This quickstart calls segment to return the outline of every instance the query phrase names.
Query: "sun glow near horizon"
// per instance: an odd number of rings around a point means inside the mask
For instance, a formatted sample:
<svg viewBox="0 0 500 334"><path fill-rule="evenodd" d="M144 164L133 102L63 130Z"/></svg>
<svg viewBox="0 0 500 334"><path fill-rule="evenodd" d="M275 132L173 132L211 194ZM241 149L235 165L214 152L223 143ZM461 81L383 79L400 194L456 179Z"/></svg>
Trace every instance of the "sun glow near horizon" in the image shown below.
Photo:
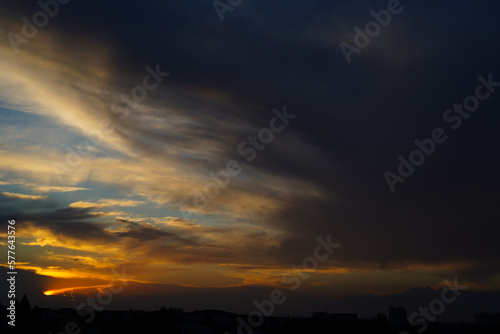
<svg viewBox="0 0 500 334"><path fill-rule="evenodd" d="M103 290L112 286L112 284L107 284L109 285L100 285L88 286L74 287L66 288L51 290L47 290L43 292L44 295L49 296L58 295L62 295L66 296L67 295L73 296L80 295L88 295L90 294L86 292L86 290L95 289L100 292L105 294L107 293Z"/></svg>

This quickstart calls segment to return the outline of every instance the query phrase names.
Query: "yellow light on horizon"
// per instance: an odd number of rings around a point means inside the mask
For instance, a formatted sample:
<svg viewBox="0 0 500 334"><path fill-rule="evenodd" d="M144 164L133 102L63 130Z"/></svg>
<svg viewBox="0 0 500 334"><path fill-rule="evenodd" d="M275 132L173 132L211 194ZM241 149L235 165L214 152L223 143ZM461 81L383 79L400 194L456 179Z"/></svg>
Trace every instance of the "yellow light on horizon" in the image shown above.
<svg viewBox="0 0 500 334"><path fill-rule="evenodd" d="M89 286L75 287L52 290L50 290L44 291L43 294L47 296L56 295L62 294L63 295L67 292L73 292L76 290L80 290L81 295L82 294L86 294L82 292L87 289L97 289L98 291L102 291L100 290L106 288L113 286L108 284L109 285L101 285Z"/></svg>

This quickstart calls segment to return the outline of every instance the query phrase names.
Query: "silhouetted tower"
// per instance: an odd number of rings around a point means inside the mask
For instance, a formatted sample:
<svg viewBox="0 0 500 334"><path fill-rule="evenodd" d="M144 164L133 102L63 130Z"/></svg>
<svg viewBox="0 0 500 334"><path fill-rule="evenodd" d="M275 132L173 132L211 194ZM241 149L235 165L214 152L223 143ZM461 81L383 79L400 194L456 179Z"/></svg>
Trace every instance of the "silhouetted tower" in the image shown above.
<svg viewBox="0 0 500 334"><path fill-rule="evenodd" d="M395 308L397 307L390 307L389 312L389 324L397 328L402 328L406 326L407 316L407 311L405 308L401 307Z"/></svg>

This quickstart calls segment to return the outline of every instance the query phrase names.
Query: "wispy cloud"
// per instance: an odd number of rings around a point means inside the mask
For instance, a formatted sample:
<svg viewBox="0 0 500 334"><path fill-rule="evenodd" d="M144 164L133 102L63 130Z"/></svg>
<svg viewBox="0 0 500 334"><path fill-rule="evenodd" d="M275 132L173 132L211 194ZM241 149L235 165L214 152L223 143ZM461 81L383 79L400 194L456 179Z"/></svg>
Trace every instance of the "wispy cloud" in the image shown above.
<svg viewBox="0 0 500 334"><path fill-rule="evenodd" d="M193 228L200 227L201 225L193 223L196 221L193 219L187 219L175 217L165 217L163 218L152 218L152 219L155 223L164 224L171 226L183 228Z"/></svg>
<svg viewBox="0 0 500 334"><path fill-rule="evenodd" d="M24 181L22 180L9 180L7 181L0 181L0 185L19 185L24 183Z"/></svg>
<svg viewBox="0 0 500 334"><path fill-rule="evenodd" d="M37 200L46 199L47 197L48 196L37 195L23 194L7 192L2 192L2 194L8 197L13 198L23 199L30 200Z"/></svg>
<svg viewBox="0 0 500 334"><path fill-rule="evenodd" d="M52 192L71 192L85 190L90 190L90 188L77 187L61 186L47 186L39 185L27 184L27 186L32 187L34 191L45 193Z"/></svg>
<svg viewBox="0 0 500 334"><path fill-rule="evenodd" d="M99 208L115 206L122 207L133 207L142 205L146 203L145 201L132 200L122 199L103 199L96 202L98 203L92 202L81 201L75 202L70 204L69 207L74 208Z"/></svg>

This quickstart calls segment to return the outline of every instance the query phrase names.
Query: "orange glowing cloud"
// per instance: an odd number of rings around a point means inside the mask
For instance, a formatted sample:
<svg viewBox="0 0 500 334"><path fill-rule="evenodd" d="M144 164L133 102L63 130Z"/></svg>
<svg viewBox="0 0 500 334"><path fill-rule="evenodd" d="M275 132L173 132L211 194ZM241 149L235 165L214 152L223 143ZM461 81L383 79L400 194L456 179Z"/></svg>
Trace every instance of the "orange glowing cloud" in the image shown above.
<svg viewBox="0 0 500 334"><path fill-rule="evenodd" d="M90 286L74 287L66 288L51 290L44 291L44 295L48 296L57 295L71 296L82 295L88 295L91 293L87 290L93 290L95 289L100 292L104 294L103 289L113 286L110 284L107 285L100 285Z"/></svg>
<svg viewBox="0 0 500 334"><path fill-rule="evenodd" d="M22 194L7 192L2 192L2 194L6 196L11 198L15 198L29 200L35 200L46 199L47 197L48 196L36 195L32 195Z"/></svg>

